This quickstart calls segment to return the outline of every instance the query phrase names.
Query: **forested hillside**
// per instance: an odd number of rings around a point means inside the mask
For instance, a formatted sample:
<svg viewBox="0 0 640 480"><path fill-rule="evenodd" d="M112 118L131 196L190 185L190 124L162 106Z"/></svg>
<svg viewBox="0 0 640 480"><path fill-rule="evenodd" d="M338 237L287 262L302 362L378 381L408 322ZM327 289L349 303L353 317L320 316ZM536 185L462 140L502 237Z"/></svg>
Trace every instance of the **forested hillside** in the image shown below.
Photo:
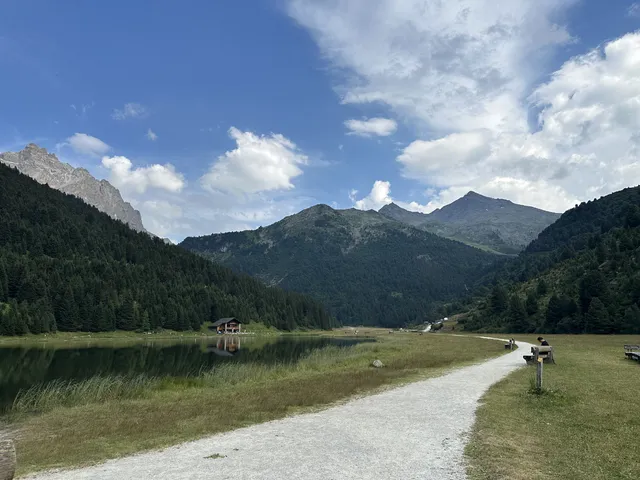
<svg viewBox="0 0 640 480"><path fill-rule="evenodd" d="M431 319L439 302L452 299L464 293L499 257L454 241L448 240L387 218L375 211L335 210L325 205L317 205L267 227L256 230L185 239L181 246L232 267L235 271L248 273L269 284L312 295L324 303L342 323L390 326L395 327Z"/></svg>
<svg viewBox="0 0 640 480"><path fill-rule="evenodd" d="M499 330L515 332L578 333L640 333L640 187L623 190L597 200L584 203L567 212L556 222L541 233L538 239L532 242L518 259L509 263L497 274L492 288L463 323L468 330Z"/></svg>
<svg viewBox="0 0 640 480"><path fill-rule="evenodd" d="M56 331L151 330L161 328L180 330L197 329L205 321L225 316L235 316L244 321L260 321L278 328L290 330L299 327L329 328L335 323L319 303L302 295L264 286L261 282L246 276L240 276L223 267L143 233L137 233L80 200L44 186L8 167L0 164L0 334L7 335Z"/></svg>

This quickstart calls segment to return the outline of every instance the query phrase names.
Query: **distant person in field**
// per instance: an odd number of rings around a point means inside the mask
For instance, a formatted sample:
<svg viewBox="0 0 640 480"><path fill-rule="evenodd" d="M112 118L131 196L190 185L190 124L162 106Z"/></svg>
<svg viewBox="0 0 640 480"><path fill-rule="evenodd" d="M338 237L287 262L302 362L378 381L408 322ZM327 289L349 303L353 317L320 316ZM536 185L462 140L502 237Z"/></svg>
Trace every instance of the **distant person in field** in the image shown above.
<svg viewBox="0 0 640 480"><path fill-rule="evenodd" d="M538 337L537 339L540 343L541 346L549 346L549 343L542 337Z"/></svg>

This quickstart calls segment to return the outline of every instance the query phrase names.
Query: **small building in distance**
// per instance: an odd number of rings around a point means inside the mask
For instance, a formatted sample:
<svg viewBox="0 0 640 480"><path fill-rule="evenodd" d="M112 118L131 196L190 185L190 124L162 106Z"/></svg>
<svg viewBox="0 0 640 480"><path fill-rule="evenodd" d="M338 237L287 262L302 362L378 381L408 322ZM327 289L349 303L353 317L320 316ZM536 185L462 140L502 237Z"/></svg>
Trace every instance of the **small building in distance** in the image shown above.
<svg viewBox="0 0 640 480"><path fill-rule="evenodd" d="M234 317L229 318L223 318L213 323L210 328L215 330L218 334L233 333L241 333L241 322Z"/></svg>

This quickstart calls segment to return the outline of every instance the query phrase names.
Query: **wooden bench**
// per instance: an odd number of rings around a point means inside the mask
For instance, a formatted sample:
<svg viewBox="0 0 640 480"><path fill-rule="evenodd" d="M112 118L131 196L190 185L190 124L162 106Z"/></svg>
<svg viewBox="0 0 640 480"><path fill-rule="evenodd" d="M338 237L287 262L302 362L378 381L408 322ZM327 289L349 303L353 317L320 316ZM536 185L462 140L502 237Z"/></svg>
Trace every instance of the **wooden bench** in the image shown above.
<svg viewBox="0 0 640 480"><path fill-rule="evenodd" d="M531 349L531 354L523 355L523 357L528 365L534 365L537 361L536 356L543 359L543 363L556 363L554 359L553 351L553 347L549 346L538 346L540 347L532 346Z"/></svg>
<svg viewBox="0 0 640 480"><path fill-rule="evenodd" d="M633 360L640 361L640 345L635 345L627 344L629 345L624 345L625 355L628 358Z"/></svg>

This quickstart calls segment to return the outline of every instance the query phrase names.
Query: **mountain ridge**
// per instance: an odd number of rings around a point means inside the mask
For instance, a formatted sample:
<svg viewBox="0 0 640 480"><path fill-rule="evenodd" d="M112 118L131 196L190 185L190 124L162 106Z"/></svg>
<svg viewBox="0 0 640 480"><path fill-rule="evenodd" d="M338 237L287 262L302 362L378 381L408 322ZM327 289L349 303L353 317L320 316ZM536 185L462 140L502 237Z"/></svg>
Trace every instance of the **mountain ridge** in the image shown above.
<svg viewBox="0 0 640 480"><path fill-rule="evenodd" d="M383 215L393 219L450 239L460 241L469 245L490 250L496 253L515 255L521 251L546 227L559 218L560 214L549 212L533 207L520 205L505 199L494 199L471 191L455 201L428 214L409 211L393 203L384 206L378 211Z"/></svg>
<svg viewBox="0 0 640 480"><path fill-rule="evenodd" d="M555 333L640 334L640 186L622 190L589 202L584 202L563 214L558 220L548 227L515 259L506 263L494 274L492 290L480 287L480 297L462 322L467 330Z"/></svg>
<svg viewBox="0 0 640 480"><path fill-rule="evenodd" d="M17 170L42 184L79 198L115 219L122 221L136 231L147 232L143 225L141 215L132 205L123 199L118 189L106 180L99 180L94 177L84 168L76 168L59 160L56 155L33 143L29 143L22 151L0 153L0 162Z"/></svg>
<svg viewBox="0 0 640 480"><path fill-rule="evenodd" d="M266 227L250 230L187 238L179 245L229 267L236 271L252 275L266 283L313 296L324 304L342 323L394 326L423 321L431 314L437 303L462 293L496 261L496 256L415 228L388 218L373 210L365 211L354 209L337 210L325 205L315 205Z"/></svg>

